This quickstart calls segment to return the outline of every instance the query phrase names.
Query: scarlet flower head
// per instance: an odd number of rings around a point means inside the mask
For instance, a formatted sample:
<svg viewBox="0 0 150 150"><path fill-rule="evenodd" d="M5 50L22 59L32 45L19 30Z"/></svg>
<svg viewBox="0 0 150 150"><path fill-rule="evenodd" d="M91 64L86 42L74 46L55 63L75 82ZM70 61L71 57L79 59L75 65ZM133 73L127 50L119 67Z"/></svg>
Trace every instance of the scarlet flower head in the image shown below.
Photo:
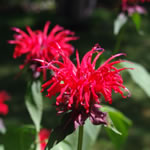
<svg viewBox="0 0 150 150"><path fill-rule="evenodd" d="M118 69L113 66L123 61L119 60L111 62L111 60L125 54L117 54L111 57L107 60L101 65L96 69L96 63L100 56L104 51L99 45L95 45L91 51L87 52L80 63L78 52L77 50L76 54L77 66L75 66L69 58L62 54L63 62L58 61L46 62L47 68L53 70L54 74L52 78L44 84L42 86L42 91L47 90L47 95L50 99L52 95L59 93L56 99L56 105L58 113L66 112L70 110L73 114L75 127L79 125L83 125L85 120L89 117L93 124L106 124L106 113L99 111L100 103L102 99L102 96L104 96L105 100L112 104L112 90L116 93L120 93L124 99L126 97L122 90L129 92L127 88L123 84L123 80L119 72L128 68L124 68ZM97 55L92 62L92 57L96 53Z"/></svg>
<svg viewBox="0 0 150 150"><path fill-rule="evenodd" d="M56 25L48 34L48 30L50 23L50 21L47 21L44 27L44 29L43 31L39 30L34 31L28 26L27 25L26 29L28 33L26 33L20 29L15 27L11 29L17 33L18 34L14 34L14 40L10 40L9 43L11 44L15 44L15 48L13 56L15 58L19 57L25 54L26 54L26 57L23 65L19 66L23 69L24 65L28 64L33 61L32 60L36 58L44 60L49 62L53 60L54 59L59 59L59 54L58 52L60 47L65 54L65 55L69 57L74 51L74 47L70 44L69 43L70 41L75 40L78 38L73 35L76 33L69 31L71 30L64 30L64 28L58 25ZM32 70L36 70L38 68L32 65L31 68Z"/></svg>
<svg viewBox="0 0 150 150"><path fill-rule="evenodd" d="M40 149L43 150L45 149L48 139L50 135L51 131L44 128L42 129L41 129L38 135L39 136L40 144Z"/></svg>
<svg viewBox="0 0 150 150"><path fill-rule="evenodd" d="M144 14L147 13L146 9L143 7L139 5L139 3L150 2L150 0L122 0L122 9L123 11L127 11L129 16L130 16L134 13Z"/></svg>
<svg viewBox="0 0 150 150"><path fill-rule="evenodd" d="M0 114L5 115L8 113L8 107L4 102L10 99L10 97L7 93L6 91L0 91Z"/></svg>

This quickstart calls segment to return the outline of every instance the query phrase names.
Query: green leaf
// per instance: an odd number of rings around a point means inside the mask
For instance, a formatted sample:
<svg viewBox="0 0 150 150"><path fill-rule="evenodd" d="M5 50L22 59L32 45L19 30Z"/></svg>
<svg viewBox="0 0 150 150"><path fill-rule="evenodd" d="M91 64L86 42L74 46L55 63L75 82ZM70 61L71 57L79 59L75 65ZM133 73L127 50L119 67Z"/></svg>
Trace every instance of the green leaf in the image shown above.
<svg viewBox="0 0 150 150"><path fill-rule="evenodd" d="M126 71L128 71L132 78L134 82L138 84L145 92L147 95L148 96L150 97L150 75L148 71L141 65L137 63L128 62L124 62L120 64L124 67L130 68L134 68L134 70L127 69Z"/></svg>
<svg viewBox="0 0 150 150"><path fill-rule="evenodd" d="M7 130L6 134L5 134L1 136L0 137L0 144L3 144L3 146L5 149L6 150L35 150L35 148L36 144L34 143L36 135L36 131L34 127L32 126L25 126L17 128L19 127L17 126L9 126L8 125Z"/></svg>
<svg viewBox="0 0 150 150"><path fill-rule="evenodd" d="M122 13L118 15L117 18L114 23L114 34L117 35L118 35L121 29L125 24L126 23L128 18L126 16L124 13Z"/></svg>
<svg viewBox="0 0 150 150"><path fill-rule="evenodd" d="M74 124L72 118L70 117L70 113L68 113L64 115L60 123L57 127L52 130L50 138L48 141L47 147L46 150L49 150L57 144L66 138L67 135L71 134L74 130Z"/></svg>
<svg viewBox="0 0 150 150"><path fill-rule="evenodd" d="M98 126L93 125L88 119L85 123L84 128L83 141L83 145L82 150L89 150L96 140L97 137L100 131L101 127L100 125ZM77 149L78 139L78 135L79 129L75 129L77 130L75 131L71 134L67 136L64 140L59 143L51 149L50 148L46 148L46 150L75 150Z"/></svg>
<svg viewBox="0 0 150 150"><path fill-rule="evenodd" d="M0 145L0 150L5 150L3 145Z"/></svg>
<svg viewBox="0 0 150 150"><path fill-rule="evenodd" d="M40 91L41 91L41 85L40 81L35 81L30 85L29 86L28 91L26 96L26 100L25 103L29 112L30 116L32 119L35 125L37 131L38 133L40 129L40 125L42 117L43 104L42 95Z"/></svg>
<svg viewBox="0 0 150 150"><path fill-rule="evenodd" d="M117 149L120 149L122 147L126 140L127 139L129 127L132 125L132 122L119 111L111 107L105 106L103 106L101 110L105 112L108 112L109 118L110 120L111 118L112 125L108 124L109 125L105 127L107 128L105 128L108 134L108 135Z"/></svg>
<svg viewBox="0 0 150 150"><path fill-rule="evenodd" d="M71 149L71 145L68 143L64 141L62 142L61 142L53 148L50 150L74 150L72 149ZM46 148L46 150L47 150L47 149Z"/></svg>
<svg viewBox="0 0 150 150"><path fill-rule="evenodd" d="M3 121L0 117L0 133L5 134L6 133L6 129Z"/></svg>
<svg viewBox="0 0 150 150"><path fill-rule="evenodd" d="M141 23L141 17L139 13L133 13L131 17L136 27L136 30L139 31L140 31Z"/></svg>
<svg viewBox="0 0 150 150"><path fill-rule="evenodd" d="M107 127L108 128L110 129L117 134L121 135L123 134L119 131L118 131L113 122L110 116L108 114L107 119L107 124L108 122Z"/></svg>
<svg viewBox="0 0 150 150"><path fill-rule="evenodd" d="M97 125L97 126L92 124L90 121L91 120L87 120L84 127L83 143L83 150L87 150L91 148L91 147L95 142L97 138L99 133L100 133L101 127L101 125ZM77 138L78 140L78 137Z"/></svg>

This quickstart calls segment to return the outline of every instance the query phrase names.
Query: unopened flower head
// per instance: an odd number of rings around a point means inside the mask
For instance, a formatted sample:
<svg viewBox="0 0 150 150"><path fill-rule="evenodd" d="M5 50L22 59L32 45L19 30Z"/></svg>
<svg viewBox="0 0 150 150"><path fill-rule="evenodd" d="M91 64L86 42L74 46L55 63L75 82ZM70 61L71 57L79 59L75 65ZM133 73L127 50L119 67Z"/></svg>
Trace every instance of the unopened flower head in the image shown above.
<svg viewBox="0 0 150 150"><path fill-rule="evenodd" d="M58 113L66 112L66 111L70 110L78 114L75 120L75 124L82 125L88 116L92 122L92 123L97 124L106 123L106 114L99 111L100 103L102 100L102 95L106 101L108 101L111 105L112 101L112 90L116 93L120 93L124 99L127 97L122 90L129 92L127 88L123 84L123 80L119 72L128 68L124 68L118 69L113 65L121 63L123 61L119 60L110 62L115 58L125 54L117 54L111 57L102 64L96 69L96 63L100 56L104 51L99 45L95 45L91 51L87 52L80 63L78 52L77 50L76 54L77 66L74 65L70 59L63 54L62 55L63 62L57 61L53 61L49 63L47 61L47 68L53 70L54 74L52 78L44 84L42 86L42 91L47 90L47 95L50 99L52 95L59 93L56 99L56 105ZM97 54L93 60L93 54Z"/></svg>
<svg viewBox="0 0 150 150"><path fill-rule="evenodd" d="M10 99L10 97L6 91L0 91L0 114L5 115L8 113L8 107L4 102Z"/></svg>
<svg viewBox="0 0 150 150"><path fill-rule="evenodd" d="M129 13L127 14L130 16L134 13L144 14L148 12L146 10L143 6L139 5L145 2L150 2L150 0L122 0L122 10Z"/></svg>
<svg viewBox="0 0 150 150"><path fill-rule="evenodd" d="M15 27L11 29L13 29L17 34L14 34L14 40L10 40L9 43L11 44L15 44L15 48L14 52L13 57L16 58L22 55L26 54L26 57L23 65L21 65L21 68L25 67L23 66L30 63L34 61L31 61L36 58L45 60L46 61L51 61L54 59L59 59L59 55L58 51L61 46L61 50L65 53L66 56L70 56L73 52L74 51L74 47L70 44L69 43L70 41L75 40L78 38L73 35L76 33L69 31L71 30L64 30L64 28L58 25L56 25L48 34L48 30L50 23L50 21L47 21L44 27L44 29L43 31L39 30L34 31L28 26L27 25L26 29L28 33L26 33L20 29ZM36 70L36 68L32 66L33 69Z"/></svg>

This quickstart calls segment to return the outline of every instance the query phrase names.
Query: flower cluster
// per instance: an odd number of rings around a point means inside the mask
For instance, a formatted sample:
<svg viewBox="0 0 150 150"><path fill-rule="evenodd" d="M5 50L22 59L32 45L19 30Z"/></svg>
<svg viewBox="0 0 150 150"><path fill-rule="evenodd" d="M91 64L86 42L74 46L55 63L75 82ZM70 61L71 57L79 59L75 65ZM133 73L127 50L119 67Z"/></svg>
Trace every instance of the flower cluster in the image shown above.
<svg viewBox="0 0 150 150"><path fill-rule="evenodd" d="M139 5L139 3L150 2L150 0L122 0L122 10L128 13L129 16L133 15L132 14L137 12L137 13L141 14L145 14L147 12L145 8Z"/></svg>
<svg viewBox="0 0 150 150"><path fill-rule="evenodd" d="M69 41L78 39L73 35L76 33L69 31L71 30L64 30L62 26L56 25L48 34L48 30L50 23L51 22L47 21L44 27L44 29L43 31L39 30L34 31L33 32L31 28L27 26L26 29L28 33L26 33L20 29L15 27L11 29L17 33L18 34L14 34L14 40L9 40L10 45L11 44L16 44L14 52L13 57L16 58L24 54L26 54L26 58L23 65L20 66L20 68L23 68L26 64L30 64L30 68L35 72L37 71L37 64L34 62L33 64L33 59L38 58L38 59L42 59L49 62L54 59L59 59L59 57L60 57L58 52L60 48L65 54L65 55L69 57L73 52L74 51L74 47L70 44L69 45Z"/></svg>
<svg viewBox="0 0 150 150"><path fill-rule="evenodd" d="M4 103L5 101L10 99L10 97L7 93L6 91L0 91L0 114L5 115L8 113L8 106Z"/></svg>
<svg viewBox="0 0 150 150"><path fill-rule="evenodd" d="M119 72L128 68L117 69L114 65L123 61L119 60L111 62L111 60L115 58L125 54L118 54L111 57L107 60L101 65L96 69L96 63L100 56L104 51L99 45L95 45L91 51L87 52L80 63L78 51L76 53L77 67L72 62L67 56L62 53L61 54L63 62L57 61L45 62L43 59L38 61L43 62L47 65L46 67L54 72L54 74L52 78L44 84L42 86L42 91L47 90L47 95L50 99L52 95L59 93L56 99L56 105L58 113L64 113L62 112L72 111L72 118L74 118L74 124L76 129L79 125L83 125L85 120L89 117L93 124L106 124L106 113L101 112L99 109L101 100L102 100L102 95L111 105L112 101L112 90L116 93L120 93L124 99L126 97L122 90L129 92L127 88L123 84L123 80ZM97 54L92 62L93 54Z"/></svg>
<svg viewBox="0 0 150 150"><path fill-rule="evenodd" d="M46 145L51 132L51 131L44 128L45 129L41 129L38 135L39 137L40 145L40 149L43 150L44 150Z"/></svg>

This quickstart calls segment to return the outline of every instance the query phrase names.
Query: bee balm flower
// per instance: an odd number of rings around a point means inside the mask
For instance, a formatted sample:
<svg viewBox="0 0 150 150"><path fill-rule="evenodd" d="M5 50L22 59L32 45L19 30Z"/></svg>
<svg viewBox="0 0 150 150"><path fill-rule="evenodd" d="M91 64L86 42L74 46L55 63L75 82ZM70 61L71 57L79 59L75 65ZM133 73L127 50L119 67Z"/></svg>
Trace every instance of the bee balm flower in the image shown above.
<svg viewBox="0 0 150 150"><path fill-rule="evenodd" d="M70 44L69 43L70 41L75 40L78 38L73 35L76 33L69 31L71 30L64 30L62 26L56 25L48 34L48 30L50 23L51 22L47 21L44 27L44 30L42 31L40 30L32 31L30 27L27 26L26 29L28 33L26 33L20 29L15 27L11 29L13 29L17 34L14 34L14 40L10 40L9 43L11 44L15 44L15 48L13 56L15 58L19 57L22 55L26 54L26 57L23 65L21 65L21 68L25 67L23 66L30 63L31 63L31 67L30 67L33 71L37 71L37 64L35 64L31 61L36 58L41 59L42 59L49 62L53 60L54 59L59 59L59 55L58 51L59 51L58 45L59 45L66 56L70 56L73 52L74 51L74 47Z"/></svg>
<svg viewBox="0 0 150 150"><path fill-rule="evenodd" d="M56 105L58 113L64 113L62 112L72 111L72 118L74 118L74 124L76 129L79 125L83 125L85 120L89 117L93 124L106 124L106 113L104 113L99 110L100 104L102 100L102 95L106 101L108 101L111 105L112 101L112 90L116 93L120 93L124 99L126 97L122 90L129 92L127 88L123 84L123 80L119 72L128 68L117 69L114 65L123 61L119 60L111 62L114 58L125 54L117 54L111 57L107 60L101 65L96 69L96 63L100 55L105 51L99 46L95 44L91 51L87 52L80 63L78 52L76 52L77 66L74 65L70 59L63 54L62 55L63 62L57 61L53 61L49 63L45 62L47 64L47 68L53 70L54 74L52 78L44 84L42 86L42 91L47 90L47 95L50 99L52 95L59 93L56 99ZM96 52L97 54L92 62L92 57Z"/></svg>

